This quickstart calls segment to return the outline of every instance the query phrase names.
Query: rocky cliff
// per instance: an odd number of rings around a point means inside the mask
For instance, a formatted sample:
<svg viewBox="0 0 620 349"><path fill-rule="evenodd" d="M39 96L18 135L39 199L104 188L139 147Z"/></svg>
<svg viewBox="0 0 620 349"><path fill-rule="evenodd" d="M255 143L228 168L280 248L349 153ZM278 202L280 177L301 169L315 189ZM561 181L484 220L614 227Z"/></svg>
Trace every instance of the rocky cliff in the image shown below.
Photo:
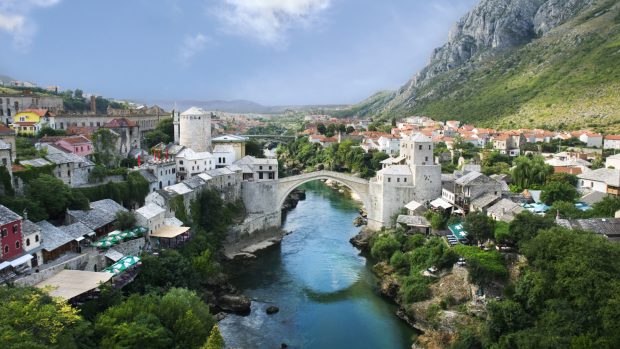
<svg viewBox="0 0 620 349"><path fill-rule="evenodd" d="M618 0L482 0L475 7L455 24L449 34L447 44L433 51L428 65L396 92L377 94L352 109L355 113L371 115L400 116L412 113L423 113L437 118L460 117L468 121L482 121L486 119L509 116L519 112L521 105L538 96L529 94L521 99L507 98L508 106L500 105L499 111L494 105L498 88L508 90L522 87L523 75L531 74L531 82L549 82L544 74L553 70L574 68L564 66L566 55L570 56L590 48L593 43L613 46L602 55L616 55L616 60L605 65L595 64L599 68L620 68L620 58L617 54L620 20ZM469 106L468 110L458 106L459 100L478 99L478 104ZM582 63L587 70L587 64L602 57L588 55ZM589 80L593 72L585 70L579 74ZM556 87L555 80L543 88ZM476 83L477 92L468 91ZM506 83L500 86L497 82Z"/></svg>

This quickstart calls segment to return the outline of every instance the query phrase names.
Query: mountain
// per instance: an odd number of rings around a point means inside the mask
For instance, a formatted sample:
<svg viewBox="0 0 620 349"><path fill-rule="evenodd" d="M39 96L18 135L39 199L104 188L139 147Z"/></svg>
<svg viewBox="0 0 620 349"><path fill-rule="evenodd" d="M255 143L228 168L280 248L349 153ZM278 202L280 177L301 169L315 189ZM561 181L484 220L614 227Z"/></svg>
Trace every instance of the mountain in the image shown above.
<svg viewBox="0 0 620 349"><path fill-rule="evenodd" d="M6 75L0 74L0 84L9 84L10 82L16 80L11 77Z"/></svg>
<svg viewBox="0 0 620 349"><path fill-rule="evenodd" d="M230 113L251 114L277 114L289 111L318 111L340 109L347 107L342 105L318 105L296 106L265 106L258 103L246 100L234 100L230 101L218 100L183 100L179 101L163 100L152 100L145 104L156 104L167 110L175 109L182 111L194 106L202 108L208 111L218 111ZM143 100L139 103L145 103Z"/></svg>
<svg viewBox="0 0 620 349"><path fill-rule="evenodd" d="M430 116L439 119L458 119L468 122L497 127L534 126L548 127L565 126L620 129L620 42L620 0L483 0L455 24L445 45L433 51L428 65L397 91L378 93L345 112L366 116L379 116L383 118L415 114Z"/></svg>

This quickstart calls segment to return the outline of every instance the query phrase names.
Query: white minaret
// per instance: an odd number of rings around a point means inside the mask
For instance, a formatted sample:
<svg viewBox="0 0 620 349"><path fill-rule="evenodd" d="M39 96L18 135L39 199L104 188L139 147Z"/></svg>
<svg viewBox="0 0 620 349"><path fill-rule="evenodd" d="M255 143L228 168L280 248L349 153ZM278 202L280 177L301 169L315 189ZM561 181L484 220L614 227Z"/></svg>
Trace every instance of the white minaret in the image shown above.
<svg viewBox="0 0 620 349"><path fill-rule="evenodd" d="M179 127L179 144L186 147L190 148L196 152L205 152L211 150L211 118L210 114L200 108L192 107L191 108L180 114Z"/></svg>

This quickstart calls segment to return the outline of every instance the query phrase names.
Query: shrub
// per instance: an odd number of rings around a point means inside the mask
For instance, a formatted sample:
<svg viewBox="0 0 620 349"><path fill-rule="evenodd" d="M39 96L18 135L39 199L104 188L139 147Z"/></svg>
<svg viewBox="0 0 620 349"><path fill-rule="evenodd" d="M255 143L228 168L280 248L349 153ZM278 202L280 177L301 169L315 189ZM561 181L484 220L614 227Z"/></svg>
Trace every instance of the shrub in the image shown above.
<svg viewBox="0 0 620 349"><path fill-rule="evenodd" d="M374 242L371 251L371 255L375 258L381 260L386 260L390 258L394 252L400 249L400 244L393 235L387 234L378 237Z"/></svg>

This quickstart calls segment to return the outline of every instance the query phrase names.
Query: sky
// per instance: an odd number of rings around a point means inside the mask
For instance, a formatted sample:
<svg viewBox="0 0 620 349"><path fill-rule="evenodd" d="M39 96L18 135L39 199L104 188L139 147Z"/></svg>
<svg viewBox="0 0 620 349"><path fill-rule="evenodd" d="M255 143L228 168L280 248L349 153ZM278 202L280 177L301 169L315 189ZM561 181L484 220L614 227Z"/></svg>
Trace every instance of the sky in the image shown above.
<svg viewBox="0 0 620 349"><path fill-rule="evenodd" d="M144 100L221 100L244 99L268 105L349 104L358 102L381 90L396 90L426 64L433 49L444 43L454 22L474 6L478 0L146 0L0 0L0 73L20 80L33 81L42 86L58 85L65 89L79 88L87 92L114 98Z"/></svg>

